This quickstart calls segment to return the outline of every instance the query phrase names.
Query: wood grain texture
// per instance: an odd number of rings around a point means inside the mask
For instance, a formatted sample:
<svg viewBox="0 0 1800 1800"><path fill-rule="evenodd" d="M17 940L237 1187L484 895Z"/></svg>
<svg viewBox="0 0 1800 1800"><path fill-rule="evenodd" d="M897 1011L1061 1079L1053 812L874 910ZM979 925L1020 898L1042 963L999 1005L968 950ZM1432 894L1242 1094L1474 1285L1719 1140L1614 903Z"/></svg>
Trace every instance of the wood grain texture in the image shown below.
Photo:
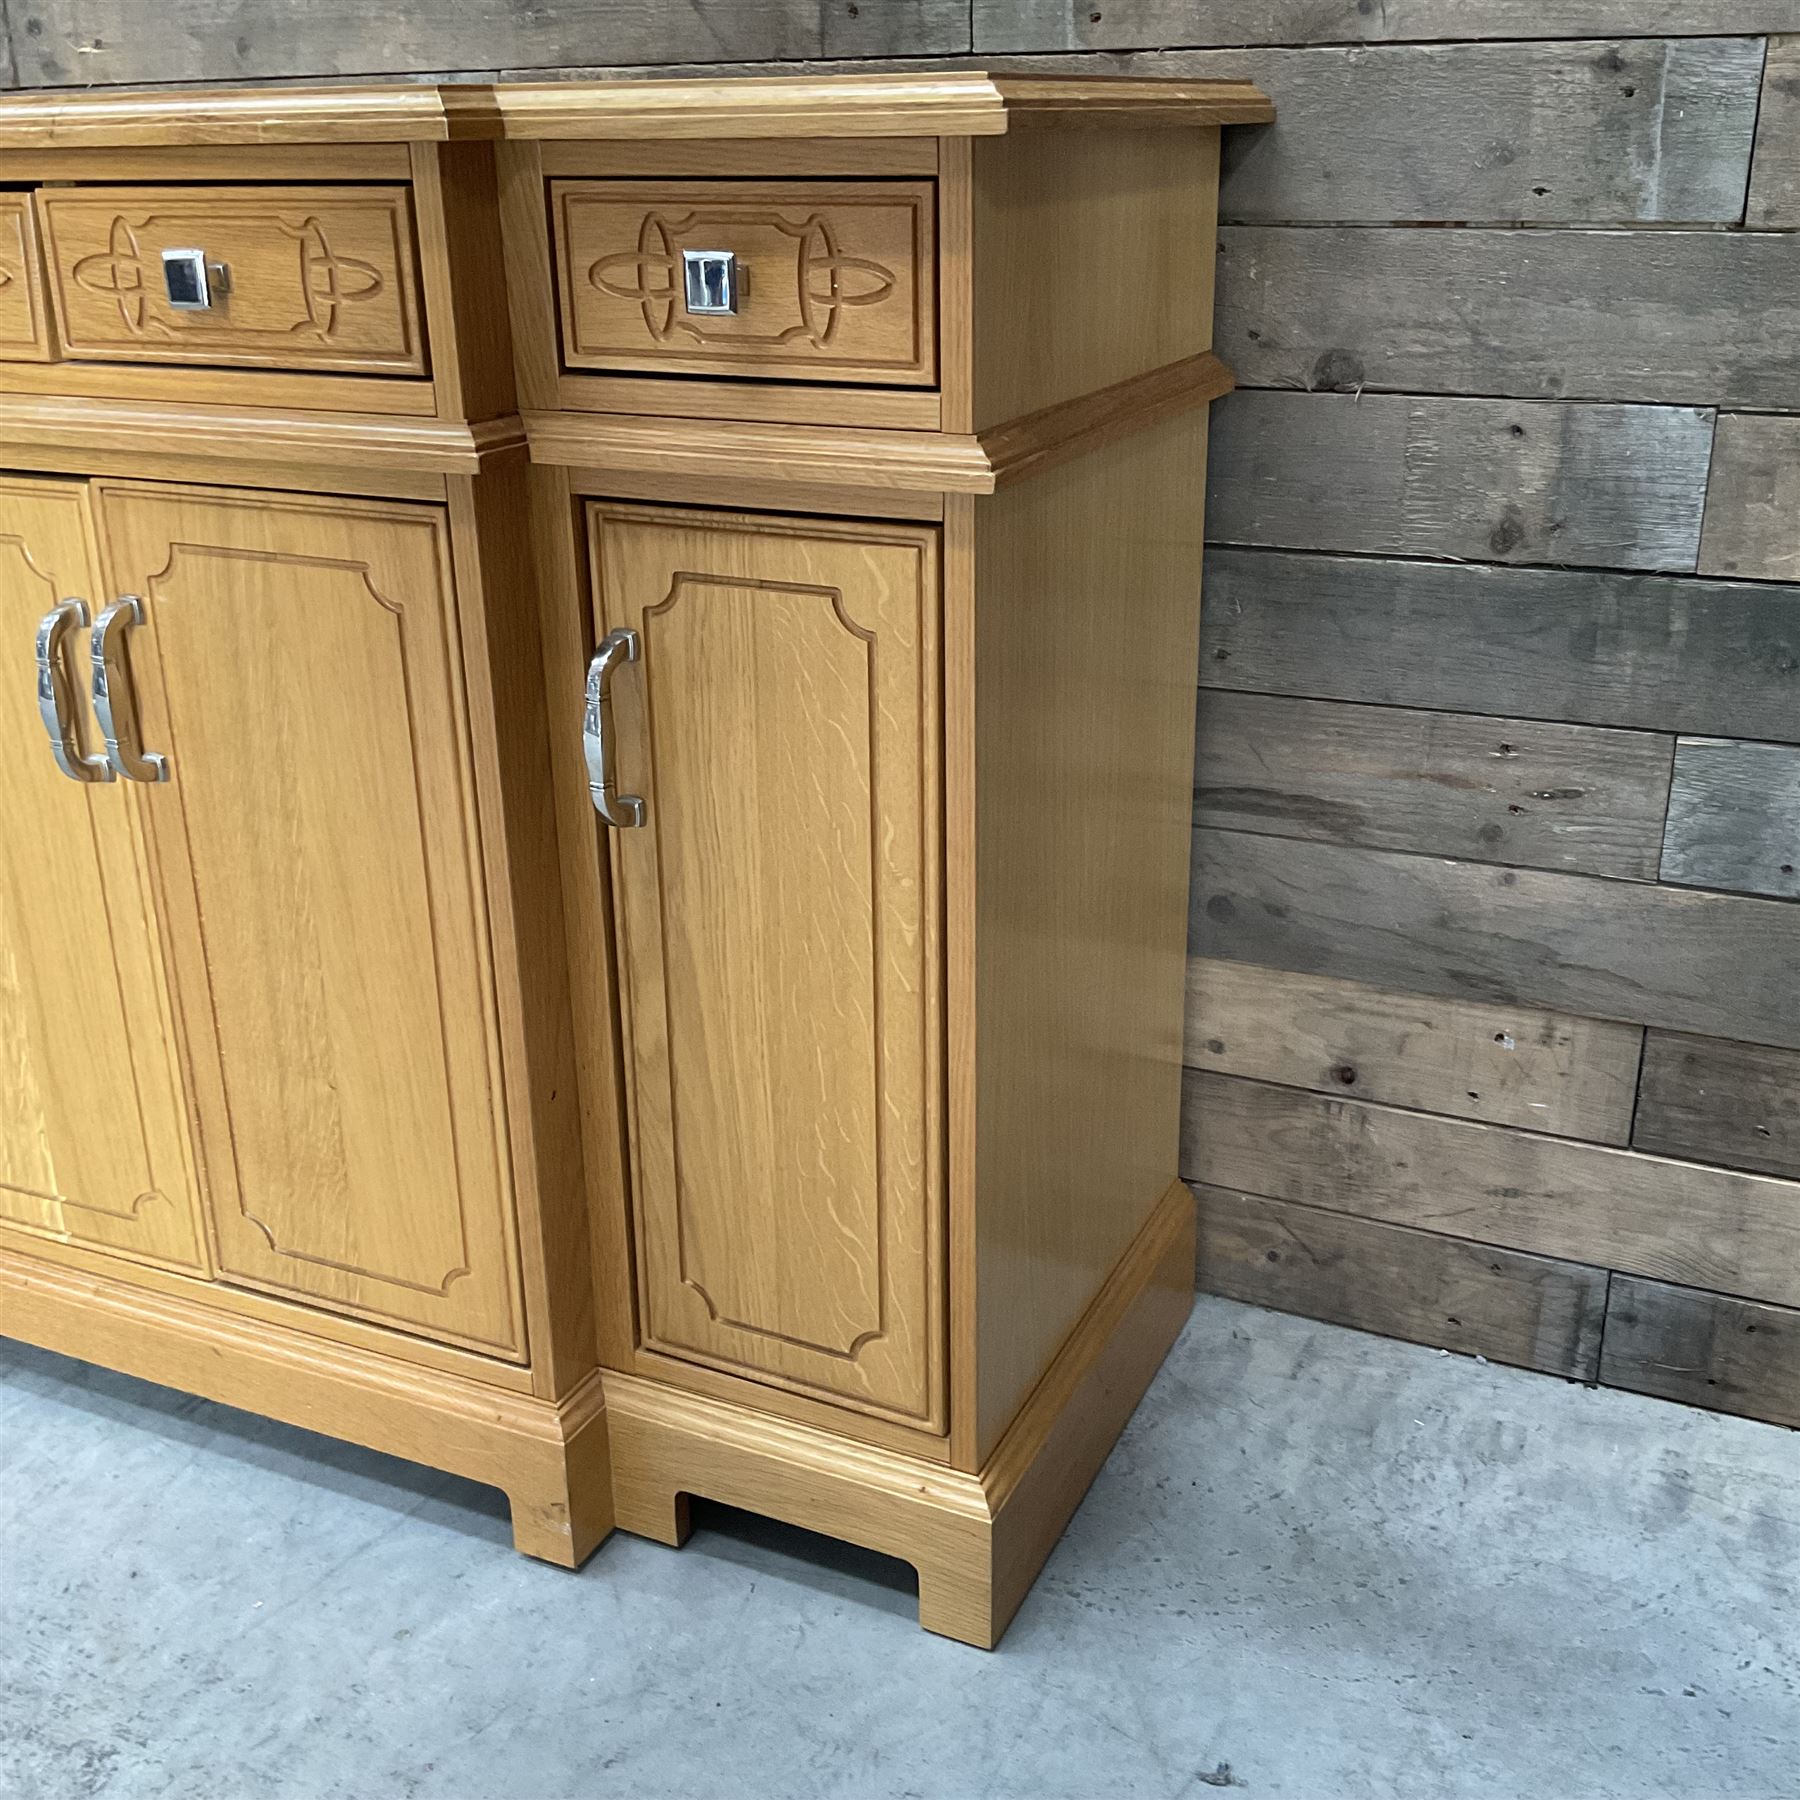
<svg viewBox="0 0 1800 1800"><path fill-rule="evenodd" d="M667 1353L939 1428L944 1424L939 964L936 778L936 538L931 529L598 507L590 509L596 636L620 627L639 633L642 660L621 677L612 707L622 790L643 794L648 828L607 832L620 909L642 1341Z"/></svg>
<svg viewBox="0 0 1800 1800"><path fill-rule="evenodd" d="M1621 1146L1629 1140L1642 1028L1517 1007L1388 991L1329 976L1309 975L1216 959L1194 958L1188 966L1184 1062L1188 1067Z"/></svg>
<svg viewBox="0 0 1800 1800"><path fill-rule="evenodd" d="M1258 226L1221 230L1217 342L1242 386L1494 395L1778 409L1800 407L1800 235L1778 232L1403 230Z"/></svg>
<svg viewBox="0 0 1800 1800"><path fill-rule="evenodd" d="M552 181L550 188L564 361L569 368L931 386L937 371L934 187L930 181L770 182L655 179L624 181ZM683 251L722 250L735 255L742 291L734 313L717 317L690 317L681 292Z"/></svg>
<svg viewBox="0 0 1800 1800"><path fill-rule="evenodd" d="M1227 134L1220 215L1233 223L1519 222L1572 224L1735 223L1740 215L1756 117L1756 83L1762 48L1754 38L1668 39L1630 37L1600 41L1463 43L1172 53L1130 59L1144 74L1254 74L1280 114L1272 129Z"/></svg>
<svg viewBox="0 0 1800 1800"><path fill-rule="evenodd" d="M1597 1376L1608 1279L1604 1270L1472 1243L1465 1240L1204 1185L1195 1191L1199 1209L1197 1271L1203 1292L1590 1382Z"/></svg>
<svg viewBox="0 0 1800 1800"><path fill-rule="evenodd" d="M1178 1120L1186 874L1180 840L1191 809L1192 671L1198 628L1199 519L1191 501L1204 478L1206 415L1195 411L1010 487L975 508L972 587L946 587L949 608L972 617L972 664L945 676L974 714L946 709L952 766L959 740L973 761L972 805L949 819L950 918L972 924L974 1061L971 1092L975 1140L973 1186L978 1453L993 1445L1173 1180Z"/></svg>
<svg viewBox="0 0 1800 1800"><path fill-rule="evenodd" d="M223 82L439 71L477 71L679 62L745 61L953 54L968 48L968 18L964 0L898 0L855 10L814 0L739 0L724 9L672 9L653 0L546 0L525 8L504 0L412 0L402 9L377 14L345 0L297 9L279 6L247 8L233 0L171 0L158 8L152 29L133 0L34 0L14 11L12 38L20 82L27 87L191 81Z"/></svg>
<svg viewBox="0 0 1800 1800"><path fill-rule="evenodd" d="M1498 1246L1788 1304L1800 1303L1800 1184L1554 1138L1192 1071L1186 1076L1182 1174L1191 1181L1440 1232Z"/></svg>
<svg viewBox="0 0 1800 1800"><path fill-rule="evenodd" d="M576 1566L612 1527L605 1419L600 1384L594 1378L558 1403L499 1388L479 1374L422 1368L375 1348L331 1342L298 1320L245 1319L186 1282L178 1293L148 1293L107 1273L79 1273L0 1250L0 1312L11 1336L151 1381L456 1474L506 1491L511 1502L516 1547L566 1567Z"/></svg>
<svg viewBox="0 0 1800 1800"><path fill-rule="evenodd" d="M698 1494L866 1546L911 1563L918 1573L921 1626L984 1648L995 1645L1187 1317L1191 1304L1194 1249L1192 1200L1173 1183L1135 1237L980 1473L950 1469L810 1426L622 1373L604 1376L618 1526L676 1546L689 1536L689 1495Z"/></svg>
<svg viewBox="0 0 1800 1800"><path fill-rule="evenodd" d="M1600 1378L1607 1385L1790 1426L1800 1426L1800 1311L1617 1275L1608 1308Z"/></svg>
<svg viewBox="0 0 1800 1800"><path fill-rule="evenodd" d="M159 875L159 899L187 1052L208 1209L220 1266L240 1280L518 1359L525 1351L486 903L469 762L467 706L442 508L103 482L98 509L110 590L143 595L148 621L133 648L147 743L168 750L172 777L146 799ZM279 669L279 679L245 680L253 669Z"/></svg>
<svg viewBox="0 0 1800 1800"><path fill-rule="evenodd" d="M1684 737L1677 744L1660 878L1666 882L1721 890L1800 899L1800 747Z"/></svg>
<svg viewBox="0 0 1800 1800"><path fill-rule="evenodd" d="M415 284L416 245L406 189L295 187L76 188L40 190L36 198L59 334L67 356L89 359L419 375L425 370L425 348ZM229 288L210 311L176 311L164 296L161 253L196 247L229 269Z"/></svg>
<svg viewBox="0 0 1800 1800"><path fill-rule="evenodd" d="M505 1097L506 1149L516 1194L521 1286L535 1393L558 1400L574 1391L598 1366L596 1308L573 1030L567 922L561 900L549 722L532 544L528 459L516 454L447 484L451 557L467 691L469 743L491 931L499 1073ZM473 356L458 359L464 394L479 395L495 377ZM489 145L452 145L486 158ZM478 337L463 339L465 350L477 351Z"/></svg>
<svg viewBox="0 0 1800 1800"><path fill-rule="evenodd" d="M0 439L12 446L59 449L76 458L85 452L168 455L170 442L179 440L214 458L260 460L304 467L340 469L353 462L358 470L445 475L477 473L484 456L522 439L517 418L478 426L448 420L229 406L206 401L164 403L74 396L60 399L0 393ZM323 384L329 377L297 376L285 378Z"/></svg>
<svg viewBox="0 0 1800 1800"><path fill-rule="evenodd" d="M28 195L0 196L0 360L48 361L57 355L51 307L45 288L43 264L34 208Z"/></svg>
<svg viewBox="0 0 1800 1800"><path fill-rule="evenodd" d="M1642 1150L1800 1179L1800 1053L1662 1031L1647 1033L1632 1144Z"/></svg>
<svg viewBox="0 0 1800 1800"><path fill-rule="evenodd" d="M1391 0L1366 7L1357 0L1117 0L1102 6L1089 0L973 0L973 47L976 52L1103 50L1178 45L1276 45L1461 39L1468 40L1603 37L1612 32L1646 36L1752 35L1793 29L1790 0L1574 0L1547 14L1540 0Z"/></svg>
<svg viewBox="0 0 1800 1800"><path fill-rule="evenodd" d="M1650 734L1397 708L1203 690L1200 700L1193 822L1327 842L1415 850L1503 863L1655 881L1669 791L1670 739Z"/></svg>
<svg viewBox="0 0 1800 1800"><path fill-rule="evenodd" d="M1695 567L1712 438L1713 414L1685 408L1238 390L1217 406L1208 532L1213 541L1392 555L1691 571Z"/></svg>
<svg viewBox="0 0 1800 1800"><path fill-rule="evenodd" d="M54 152L106 149L112 153L200 146L249 146L249 167L258 172L271 146L301 146L299 161L288 168L295 176L309 165L307 147L327 145L383 146L471 136L497 137L500 124L492 90L471 85L440 86L410 83L391 87L257 87L147 92L14 93L0 96L0 151L52 151L49 168L58 172ZM362 160L366 178L405 172L378 149ZM21 29L19 9L10 12L14 37ZM122 170L115 159L112 178Z"/></svg>
<svg viewBox="0 0 1800 1800"><path fill-rule="evenodd" d="M762 76L753 64L699 71L657 70L669 80L503 85L493 95L510 137L554 139L798 139L844 137L993 136L1018 128L1188 129L1267 121L1273 114L1268 99L1251 82L1106 79L1004 75L926 68L910 72L851 67L840 73Z"/></svg>
<svg viewBox="0 0 1800 1800"><path fill-rule="evenodd" d="M102 601L86 485L79 482L0 477L0 627L18 665L0 703L0 761L6 769L6 829L0 833L0 1222L202 1274L208 1270L177 1044L171 1031L138 790L125 783L77 783L57 769L33 696L30 656L40 619L69 595ZM88 703L87 633L76 630L62 648L64 706L86 755L102 748Z"/></svg>
<svg viewBox="0 0 1800 1800"><path fill-rule="evenodd" d="M1218 547L1208 553L1200 676L1203 686L1666 731L1800 741L1800 590L1741 582L1323 556Z"/></svg>
<svg viewBox="0 0 1800 1800"><path fill-rule="evenodd" d="M1517 1004L1798 1048L1800 1024L1791 1000L1800 989L1800 911L1780 902L1232 833L1195 832L1190 951L1306 972L1337 974L1385 987Z"/></svg>
<svg viewBox="0 0 1800 1800"><path fill-rule="evenodd" d="M1772 38L1768 44L1745 221L1752 228L1792 228L1800 225L1800 34Z"/></svg>
<svg viewBox="0 0 1800 1800"><path fill-rule="evenodd" d="M1800 581L1800 418L1753 414L1720 414L1698 563L1701 573L1793 582Z"/></svg>
<svg viewBox="0 0 1800 1800"><path fill-rule="evenodd" d="M570 466L721 480L748 479L818 485L904 489L940 493L988 493L996 486L994 469L976 437L958 434L857 427L747 421L532 412L525 415L533 460Z"/></svg>
<svg viewBox="0 0 1800 1800"><path fill-rule="evenodd" d="M973 149L973 253L969 298L973 344L973 425L978 432L1200 355L1212 348L1213 243L1219 132L1194 130L1177 132L1080 132L1052 138L1032 133L977 140Z"/></svg>

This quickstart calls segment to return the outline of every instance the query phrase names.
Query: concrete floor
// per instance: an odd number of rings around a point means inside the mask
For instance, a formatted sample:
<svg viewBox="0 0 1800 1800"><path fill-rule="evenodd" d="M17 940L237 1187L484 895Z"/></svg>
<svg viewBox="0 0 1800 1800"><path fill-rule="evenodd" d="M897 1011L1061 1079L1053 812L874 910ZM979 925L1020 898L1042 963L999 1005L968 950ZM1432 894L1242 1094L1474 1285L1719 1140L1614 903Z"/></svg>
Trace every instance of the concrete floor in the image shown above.
<svg viewBox="0 0 1800 1800"><path fill-rule="evenodd" d="M996 1655L920 1634L905 1569L740 1516L711 1511L683 1553L616 1535L576 1577L513 1556L500 1500L485 1489L16 1346L0 1344L0 1791L11 1800L391 1800L709 1800L1189 1797L1238 1786L1253 1800L1791 1799L1800 1780L1800 1435L1206 1300Z"/></svg>

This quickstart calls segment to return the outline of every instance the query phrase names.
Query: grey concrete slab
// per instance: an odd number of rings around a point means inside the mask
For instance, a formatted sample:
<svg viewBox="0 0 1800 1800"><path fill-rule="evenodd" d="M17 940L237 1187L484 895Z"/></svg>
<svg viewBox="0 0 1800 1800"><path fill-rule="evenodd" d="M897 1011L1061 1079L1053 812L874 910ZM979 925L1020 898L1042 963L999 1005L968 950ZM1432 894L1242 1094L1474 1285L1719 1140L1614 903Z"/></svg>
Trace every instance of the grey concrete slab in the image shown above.
<svg viewBox="0 0 1800 1800"><path fill-rule="evenodd" d="M1800 1436L1206 1299L999 1652L989 1655L920 1634L904 1568L715 1510L683 1553L616 1536L575 1576L512 1555L501 1500L484 1489L14 1345L0 1345L0 1792L10 1800L707 1800L1190 1797L1237 1786L1252 1800L1788 1800L1800 1786Z"/></svg>

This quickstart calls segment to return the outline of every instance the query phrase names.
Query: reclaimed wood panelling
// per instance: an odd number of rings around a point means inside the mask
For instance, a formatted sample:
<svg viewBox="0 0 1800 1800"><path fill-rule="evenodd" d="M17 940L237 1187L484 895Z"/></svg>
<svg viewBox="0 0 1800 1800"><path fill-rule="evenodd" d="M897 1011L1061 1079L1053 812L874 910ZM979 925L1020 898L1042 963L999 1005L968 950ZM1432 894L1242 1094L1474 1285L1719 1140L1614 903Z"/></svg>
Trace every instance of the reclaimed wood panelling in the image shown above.
<svg viewBox="0 0 1800 1800"><path fill-rule="evenodd" d="M1800 417L1720 414L1698 566L1702 573L1792 582L1800 581Z"/></svg>
<svg viewBox="0 0 1800 1800"><path fill-rule="evenodd" d="M1227 1297L1582 1380L1595 1379L1607 1288L1606 1271L1219 1188L1198 1186L1197 1278L1202 1288Z"/></svg>
<svg viewBox="0 0 1800 1800"><path fill-rule="evenodd" d="M1215 343L1243 386L1467 394L1777 408L1800 407L1800 233L1588 230L1540 232L1258 226L1222 229Z"/></svg>
<svg viewBox="0 0 1800 1800"><path fill-rule="evenodd" d="M1800 1427L1800 1311L1618 1275L1613 1279L1599 1378L1608 1385L1695 1405Z"/></svg>
<svg viewBox="0 0 1800 1800"><path fill-rule="evenodd" d="M1661 868L1663 881L1718 890L1800 899L1800 747L1705 738L1684 738L1677 743Z"/></svg>
<svg viewBox="0 0 1800 1800"><path fill-rule="evenodd" d="M12 42L20 82L27 87L200 80L230 82L275 78L537 69L565 66L877 57L962 52L969 46L966 0L890 0L851 6L836 0L731 0L730 5L678 6L643 0L412 0L381 9L346 0L161 0L152 8L137 0L10 0Z"/></svg>
<svg viewBox="0 0 1800 1800"><path fill-rule="evenodd" d="M1800 1179L1800 1053L1662 1031L1647 1033L1632 1143L1643 1150Z"/></svg>
<svg viewBox="0 0 1800 1800"><path fill-rule="evenodd" d="M1785 1304L1800 1304L1800 1184L1490 1126L1188 1070L1185 1079L1181 1173L1187 1180L1441 1232L1499 1246Z"/></svg>
<svg viewBox="0 0 1800 1800"><path fill-rule="evenodd" d="M1690 408L1239 390L1214 407L1208 528L1214 541L1393 555L1688 571L1695 567L1714 415Z"/></svg>
<svg viewBox="0 0 1800 1800"><path fill-rule="evenodd" d="M1225 134L1220 218L1237 223L1736 223L1741 216L1755 128L1762 41L1754 38L1646 39L1179 51L1028 59L1032 72L1082 71L1199 79L1250 78L1276 102L1275 125Z"/></svg>
<svg viewBox="0 0 1800 1800"><path fill-rule="evenodd" d="M1196 957L1189 962L1184 1063L1194 1068L1622 1146L1629 1138L1643 1031L1640 1027L1564 1016L1535 1009L1386 991L1357 982Z"/></svg>
<svg viewBox="0 0 1800 1800"><path fill-rule="evenodd" d="M1354 558L1221 547L1207 555L1200 680L1206 686L1711 735L1800 740L1800 590L1744 582Z"/></svg>
<svg viewBox="0 0 1800 1800"><path fill-rule="evenodd" d="M1747 225L1765 228L1800 227L1800 35L1775 38L1768 43L1746 216Z"/></svg>
<svg viewBox="0 0 1800 1800"><path fill-rule="evenodd" d="M1756 120L1756 82L1763 49L1753 38L1454 44L1174 54L1133 59L1137 72L1206 77L1250 72L1278 106L1274 126L1227 134L1220 216L1232 222L1334 222L1735 223L1740 215Z"/></svg>
<svg viewBox="0 0 1800 1800"><path fill-rule="evenodd" d="M1199 710L1194 822L1312 840L1410 850L1642 880L1656 879L1669 787L1671 740L1664 736L1531 721L1203 690Z"/></svg>
<svg viewBox="0 0 1800 1800"><path fill-rule="evenodd" d="M1794 30L1792 0L1564 0L1551 7L1542 0L973 0L974 46L977 52L1116 49L1140 47L1600 37L1615 33L1645 36L1745 35Z"/></svg>
<svg viewBox="0 0 1800 1800"><path fill-rule="evenodd" d="M1800 1049L1800 909L1783 902L1202 829L1195 835L1189 952L1314 973L1328 973L1399 989L1519 1004Z"/></svg>

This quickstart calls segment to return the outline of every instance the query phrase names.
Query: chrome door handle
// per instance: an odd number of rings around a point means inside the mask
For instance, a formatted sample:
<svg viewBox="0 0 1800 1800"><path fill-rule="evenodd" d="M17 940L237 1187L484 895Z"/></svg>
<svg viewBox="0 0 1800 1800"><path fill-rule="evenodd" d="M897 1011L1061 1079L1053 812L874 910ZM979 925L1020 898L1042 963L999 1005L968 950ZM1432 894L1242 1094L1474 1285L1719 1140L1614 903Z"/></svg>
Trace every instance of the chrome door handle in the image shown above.
<svg viewBox="0 0 1800 1800"><path fill-rule="evenodd" d="M638 827L644 823L645 806L641 797L617 794L610 764L607 730L610 679L617 665L639 661L640 641L637 632L622 628L608 633L597 649L588 667L583 726L583 747L588 770L590 795L595 809L606 823L616 828Z"/></svg>
<svg viewBox="0 0 1800 1800"><path fill-rule="evenodd" d="M92 699L110 765L122 778L153 784L170 778L167 757L145 751L141 742L135 696L124 661L123 640L128 629L144 624L143 606L138 596L127 596L104 610L94 627L91 638Z"/></svg>
<svg viewBox="0 0 1800 1800"><path fill-rule="evenodd" d="M91 617L84 601L69 597L50 610L41 621L36 635L37 704L58 768L71 779L83 783L111 782L115 772L105 757L83 755L75 719L75 685L70 681L65 658L65 642L71 631L87 629Z"/></svg>

